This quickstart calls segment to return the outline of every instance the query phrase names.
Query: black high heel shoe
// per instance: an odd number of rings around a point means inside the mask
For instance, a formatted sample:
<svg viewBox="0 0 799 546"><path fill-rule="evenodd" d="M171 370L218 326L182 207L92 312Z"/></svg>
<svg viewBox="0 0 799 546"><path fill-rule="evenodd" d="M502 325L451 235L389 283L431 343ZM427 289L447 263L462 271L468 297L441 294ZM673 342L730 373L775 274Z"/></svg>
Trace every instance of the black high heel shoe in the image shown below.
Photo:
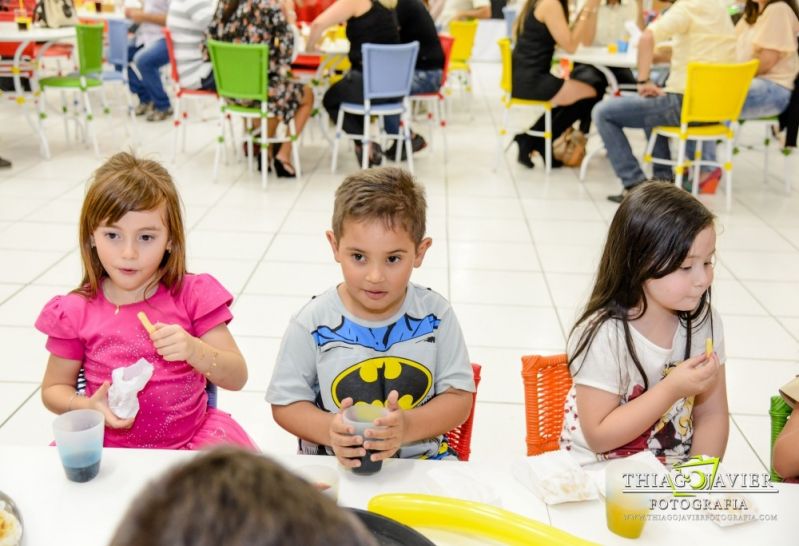
<svg viewBox="0 0 799 546"><path fill-rule="evenodd" d="M296 173L290 163L285 163L276 157L273 160L274 169L278 178L296 178Z"/></svg>
<svg viewBox="0 0 799 546"><path fill-rule="evenodd" d="M520 133L515 135L512 142L516 143L518 147L518 151L517 162L530 169L534 168L534 164L531 159L530 155L534 148L534 138L524 133Z"/></svg>

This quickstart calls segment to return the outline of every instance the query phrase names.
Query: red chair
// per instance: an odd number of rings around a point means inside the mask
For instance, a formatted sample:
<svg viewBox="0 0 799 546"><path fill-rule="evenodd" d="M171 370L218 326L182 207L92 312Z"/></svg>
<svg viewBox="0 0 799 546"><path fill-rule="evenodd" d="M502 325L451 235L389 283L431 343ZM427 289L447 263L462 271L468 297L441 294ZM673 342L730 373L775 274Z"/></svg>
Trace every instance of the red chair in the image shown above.
<svg viewBox="0 0 799 546"><path fill-rule="evenodd" d="M446 96L445 91L449 69L450 58L454 40L451 36L439 34L439 38L444 55L444 68L443 66L441 85L437 91L430 93L426 93L414 94L410 97L413 109L419 104L428 103L428 108L427 116L432 126L437 123L442 128L446 127ZM432 147L432 138L431 140L431 149Z"/></svg>
<svg viewBox="0 0 799 546"><path fill-rule="evenodd" d="M171 70L171 77L173 84L173 89L175 96L175 104L173 122L175 129L175 136L174 140L172 161L174 162L176 158L178 145L178 138L181 137L182 142L181 151L185 153L186 143L186 129L185 124L188 120L188 114L184 100L192 98L210 98L218 101L217 93L212 90L189 89L183 88L180 84L178 68L174 50L174 45L171 33L169 29L165 27L162 30L164 35L167 47ZM235 150L235 142L232 140Z"/></svg>
<svg viewBox="0 0 799 546"><path fill-rule="evenodd" d="M481 365L473 363L472 366L474 377L475 390L473 394L473 404L469 415L465 422L445 434L445 439L447 443L457 454L459 461L468 461L470 456L471 449L470 449L474 416L475 411L477 390L481 377Z"/></svg>
<svg viewBox="0 0 799 546"><path fill-rule="evenodd" d="M525 405L527 456L537 455L547 451L555 451L559 449L559 441L564 419L564 403L572 384L572 379L568 366L568 359L566 353L547 357L536 355L522 356L522 376L524 385Z"/></svg>

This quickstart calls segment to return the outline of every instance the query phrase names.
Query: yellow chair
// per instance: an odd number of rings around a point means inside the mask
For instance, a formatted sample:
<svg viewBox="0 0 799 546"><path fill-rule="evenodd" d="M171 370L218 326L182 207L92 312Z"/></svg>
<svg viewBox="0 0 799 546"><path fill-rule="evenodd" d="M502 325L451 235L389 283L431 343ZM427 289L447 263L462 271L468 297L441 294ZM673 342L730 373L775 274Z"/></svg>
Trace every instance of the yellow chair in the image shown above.
<svg viewBox="0 0 799 546"><path fill-rule="evenodd" d="M461 86L466 92L471 93L472 80L470 64L469 62L471 57L475 39L478 24L477 20L469 20L467 21L453 21L449 23L449 32L454 40L452 48L449 69L450 77L454 76Z"/></svg>
<svg viewBox="0 0 799 546"><path fill-rule="evenodd" d="M680 126L658 126L653 129L644 156L644 163L668 164L676 167L675 185L681 188L684 169L693 165L694 169L693 194L698 194L699 169L701 165L716 165L724 168L726 207L731 207L732 181L732 158L735 132L738 118L746 97L750 83L757 70L758 60L753 60L745 63L727 64L692 62L687 65L685 93L683 99ZM679 140L677 162L664 158L652 158L652 151L658 135ZM703 141L724 140L726 145L725 163L701 160ZM693 163L686 159L686 143L690 139L698 142ZM701 123L704 125L689 125L693 123Z"/></svg>
<svg viewBox="0 0 799 546"><path fill-rule="evenodd" d="M497 41L501 52L502 70L500 84L503 93L502 102L504 109L503 120L499 135L497 151L496 165L498 169L505 147L503 140L507 132L508 118L511 107L532 107L544 109L545 117L545 128L543 132L539 131L525 130L526 134L545 139L545 164L547 173L551 171L552 157L552 118L551 113L553 104L549 101L526 100L512 97L512 76L511 43L509 38L503 38Z"/></svg>

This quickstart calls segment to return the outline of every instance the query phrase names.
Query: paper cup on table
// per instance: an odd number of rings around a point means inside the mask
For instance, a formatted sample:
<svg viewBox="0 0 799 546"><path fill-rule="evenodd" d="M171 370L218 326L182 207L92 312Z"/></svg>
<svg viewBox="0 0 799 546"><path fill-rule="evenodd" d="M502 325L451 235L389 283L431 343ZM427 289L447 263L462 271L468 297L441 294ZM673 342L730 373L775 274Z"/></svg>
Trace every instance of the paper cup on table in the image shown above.
<svg viewBox="0 0 799 546"><path fill-rule="evenodd" d="M308 482L325 495L337 502L338 496L340 479L338 469L320 465L307 465L295 469L295 472L303 479Z"/></svg>
<svg viewBox="0 0 799 546"><path fill-rule="evenodd" d="M388 410L383 407L363 404L359 404L346 409L341 416L346 425L353 427L354 431L354 435L361 436L366 441L370 440L365 434L366 429L374 429L381 428L373 424L375 420L388 415ZM382 461L372 461L370 458L373 451L367 450L367 453L360 460L362 465L352 469L354 473L358 474L367 475L373 474L381 470L382 466Z"/></svg>
<svg viewBox="0 0 799 546"><path fill-rule="evenodd" d="M57 417L53 424L53 430L58 451L68 479L75 482L87 482L94 478L99 472L104 436L104 417L101 412L89 409L81 409L67 412Z"/></svg>
<svg viewBox="0 0 799 546"><path fill-rule="evenodd" d="M650 510L650 496L646 492L645 488L639 485L638 477L652 473L651 468L639 462L625 459L610 461L605 470L605 492L606 512L608 529L617 535L627 538L638 538L642 532Z"/></svg>

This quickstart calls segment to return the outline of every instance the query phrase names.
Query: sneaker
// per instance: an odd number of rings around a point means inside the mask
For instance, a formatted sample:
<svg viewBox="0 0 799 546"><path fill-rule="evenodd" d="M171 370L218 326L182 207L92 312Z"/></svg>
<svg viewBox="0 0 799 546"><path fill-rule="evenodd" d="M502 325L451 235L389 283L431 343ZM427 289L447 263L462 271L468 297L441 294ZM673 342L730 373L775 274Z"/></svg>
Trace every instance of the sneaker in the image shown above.
<svg viewBox="0 0 799 546"><path fill-rule="evenodd" d="M1 157L0 158L0 168L8 168L12 167L12 162Z"/></svg>
<svg viewBox="0 0 799 546"><path fill-rule="evenodd" d="M415 153L427 147L425 139L421 135L413 133L411 140L411 144L412 152ZM388 149L387 149L384 154L388 160L394 161L396 156L396 147L399 141L394 140ZM407 159L406 148L402 142L400 160L403 161Z"/></svg>
<svg viewBox="0 0 799 546"><path fill-rule="evenodd" d="M141 116L148 115L152 111L154 106L152 102L146 103L139 103L136 107L134 111L136 116Z"/></svg>
<svg viewBox="0 0 799 546"><path fill-rule="evenodd" d="M173 114L172 108L171 107L165 110L160 110L153 108L153 110L147 115L146 119L148 122L161 121L172 118Z"/></svg>
<svg viewBox="0 0 799 546"><path fill-rule="evenodd" d="M629 187L625 187L621 193L616 195L611 195L607 196L607 200L616 203L621 203L629 194L632 190L640 184L640 183L634 185Z"/></svg>
<svg viewBox="0 0 799 546"><path fill-rule="evenodd" d="M370 143L370 151L368 161L368 167L380 166L382 162L382 157L383 153L380 146L376 143ZM363 144L359 143L355 143L355 154L359 167L362 163Z"/></svg>

